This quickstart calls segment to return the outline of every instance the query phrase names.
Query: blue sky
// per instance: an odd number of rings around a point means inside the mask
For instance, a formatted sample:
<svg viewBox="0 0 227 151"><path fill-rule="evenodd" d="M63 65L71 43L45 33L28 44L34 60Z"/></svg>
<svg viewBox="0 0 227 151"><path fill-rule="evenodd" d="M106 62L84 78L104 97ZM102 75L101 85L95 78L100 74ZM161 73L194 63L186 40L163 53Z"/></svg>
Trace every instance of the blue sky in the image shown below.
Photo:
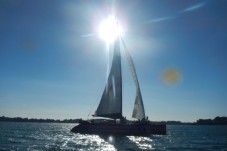
<svg viewBox="0 0 227 151"><path fill-rule="evenodd" d="M213 118L217 116L227 116L226 108L227 104L227 51L227 2L223 0L169 0L115 1L108 0L100 1L82 1L58 0L54 1L16 0L1 0L0 5L0 116L38 118L52 118L56 119L73 118L86 118L96 110L106 81L108 60L109 56L105 44L97 35L98 27L102 20L108 16L112 7L117 17L125 30L124 40L130 51L136 67L144 101L146 115L148 115L150 120L171 120L194 121L200 118ZM124 88L123 113L127 118L131 117L134 100L134 84L125 58L123 55L123 72ZM182 77L174 83L170 84L163 81L163 75L169 71L175 71Z"/></svg>

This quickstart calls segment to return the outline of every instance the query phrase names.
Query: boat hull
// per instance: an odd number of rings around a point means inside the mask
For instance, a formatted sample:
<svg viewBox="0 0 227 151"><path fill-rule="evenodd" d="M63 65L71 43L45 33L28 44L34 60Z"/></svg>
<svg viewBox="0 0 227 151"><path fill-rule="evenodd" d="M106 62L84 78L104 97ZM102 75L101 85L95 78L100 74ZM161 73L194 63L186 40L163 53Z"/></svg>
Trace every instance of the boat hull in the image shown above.
<svg viewBox="0 0 227 151"><path fill-rule="evenodd" d="M166 125L154 125L149 123L139 124L119 124L101 123L81 123L73 128L71 131L71 132L83 134L91 134L102 135L125 136L140 136L159 135L165 135L166 133Z"/></svg>

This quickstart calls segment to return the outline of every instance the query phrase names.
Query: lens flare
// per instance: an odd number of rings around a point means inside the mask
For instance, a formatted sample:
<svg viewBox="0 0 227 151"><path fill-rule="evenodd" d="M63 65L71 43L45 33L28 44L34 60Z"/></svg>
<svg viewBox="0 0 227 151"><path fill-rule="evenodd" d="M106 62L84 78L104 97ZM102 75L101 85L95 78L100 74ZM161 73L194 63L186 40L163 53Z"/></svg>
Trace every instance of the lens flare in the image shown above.
<svg viewBox="0 0 227 151"><path fill-rule="evenodd" d="M175 84L181 81L182 79L182 75L179 70L175 69L170 69L166 71L165 71L163 75L163 81L167 84L171 84L169 85Z"/></svg>
<svg viewBox="0 0 227 151"><path fill-rule="evenodd" d="M114 16L110 15L107 19L103 21L99 27L99 37L105 41L109 43L113 42L117 37L123 34L123 30Z"/></svg>

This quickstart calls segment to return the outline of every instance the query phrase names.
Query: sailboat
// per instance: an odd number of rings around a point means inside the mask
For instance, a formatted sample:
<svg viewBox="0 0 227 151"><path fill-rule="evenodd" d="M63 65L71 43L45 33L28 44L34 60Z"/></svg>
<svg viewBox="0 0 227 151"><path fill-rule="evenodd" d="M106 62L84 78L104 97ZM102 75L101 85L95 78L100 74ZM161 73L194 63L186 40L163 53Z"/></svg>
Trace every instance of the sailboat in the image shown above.
<svg viewBox="0 0 227 151"><path fill-rule="evenodd" d="M145 112L141 93L139 83L136 72L134 64L131 56L128 51L122 38L118 37L114 42L113 47L113 55L111 68L109 74L106 85L104 90L99 104L94 116L106 118L113 119L112 121L108 121L104 120L102 122L86 121L81 121L80 124L71 129L71 132L83 134L92 134L108 136L112 135L113 136L148 136L153 134L164 135L166 134L166 125L156 124L152 124L145 115ZM122 77L121 62L120 41L123 44L125 52L131 71L136 88L136 93L134 107L132 117L133 118L137 119L137 121L131 122L126 121L122 114Z"/></svg>

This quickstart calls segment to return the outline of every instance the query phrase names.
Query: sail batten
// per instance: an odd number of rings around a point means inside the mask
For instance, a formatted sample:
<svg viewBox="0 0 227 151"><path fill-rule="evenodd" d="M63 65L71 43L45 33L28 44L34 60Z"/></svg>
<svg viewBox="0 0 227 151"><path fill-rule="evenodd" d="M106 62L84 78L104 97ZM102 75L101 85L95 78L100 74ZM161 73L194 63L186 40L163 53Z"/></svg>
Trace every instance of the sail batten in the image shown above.
<svg viewBox="0 0 227 151"><path fill-rule="evenodd" d="M99 105L96 112L96 116L103 117L112 118L114 119L123 117L122 116L122 83L121 66L121 62L120 47L119 40L116 40L114 44L114 48L112 64L107 82L106 86L102 95L102 97Z"/></svg>

